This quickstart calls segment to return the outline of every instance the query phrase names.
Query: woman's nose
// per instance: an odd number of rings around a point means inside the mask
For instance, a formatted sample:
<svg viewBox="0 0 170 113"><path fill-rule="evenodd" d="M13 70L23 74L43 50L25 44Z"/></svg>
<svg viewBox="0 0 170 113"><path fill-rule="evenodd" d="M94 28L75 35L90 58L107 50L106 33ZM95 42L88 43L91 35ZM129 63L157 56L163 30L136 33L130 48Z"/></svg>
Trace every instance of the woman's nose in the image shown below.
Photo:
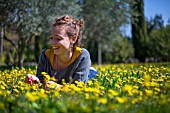
<svg viewBox="0 0 170 113"><path fill-rule="evenodd" d="M55 44L59 42L54 38L52 39L50 39L51 44Z"/></svg>

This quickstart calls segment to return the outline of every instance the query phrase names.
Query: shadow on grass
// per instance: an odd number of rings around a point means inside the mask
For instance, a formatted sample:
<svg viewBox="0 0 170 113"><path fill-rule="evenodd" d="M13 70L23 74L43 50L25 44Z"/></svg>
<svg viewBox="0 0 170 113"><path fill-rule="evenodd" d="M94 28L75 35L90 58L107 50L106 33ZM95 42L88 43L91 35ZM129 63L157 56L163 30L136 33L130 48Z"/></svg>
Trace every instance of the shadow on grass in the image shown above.
<svg viewBox="0 0 170 113"><path fill-rule="evenodd" d="M18 68L20 69L24 67L25 69L32 69L32 70L36 69L36 66L26 65L23 66L23 67L19 67L15 65L7 65L5 66L0 66L0 70L2 71L7 70L12 70Z"/></svg>

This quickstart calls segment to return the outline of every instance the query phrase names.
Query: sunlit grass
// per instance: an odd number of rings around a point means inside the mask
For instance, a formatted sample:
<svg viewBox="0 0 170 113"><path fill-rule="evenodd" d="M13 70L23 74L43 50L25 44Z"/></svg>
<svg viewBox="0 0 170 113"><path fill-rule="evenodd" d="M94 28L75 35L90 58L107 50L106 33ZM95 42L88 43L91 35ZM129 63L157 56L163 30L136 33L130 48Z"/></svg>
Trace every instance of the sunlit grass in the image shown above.
<svg viewBox="0 0 170 113"><path fill-rule="evenodd" d="M54 113L59 112L84 112L91 113L95 112L97 113L104 112L127 113L131 112L132 113L169 113L170 107L170 67L161 65L147 64L148 65L130 64L123 64L119 65L105 65L100 67L96 66L99 73L98 74L96 79L92 79L85 84L81 82L76 82L77 85L65 83L62 84L65 85L61 88L51 86L47 88L43 85L38 86L37 84L27 85L29 84L24 83L26 73L34 74L35 76L36 70L23 68L15 68L11 70L6 70L0 71L0 112L26 113L31 112L37 113L42 112ZM48 74L44 73L43 74L46 81L53 80L53 78L49 78Z"/></svg>

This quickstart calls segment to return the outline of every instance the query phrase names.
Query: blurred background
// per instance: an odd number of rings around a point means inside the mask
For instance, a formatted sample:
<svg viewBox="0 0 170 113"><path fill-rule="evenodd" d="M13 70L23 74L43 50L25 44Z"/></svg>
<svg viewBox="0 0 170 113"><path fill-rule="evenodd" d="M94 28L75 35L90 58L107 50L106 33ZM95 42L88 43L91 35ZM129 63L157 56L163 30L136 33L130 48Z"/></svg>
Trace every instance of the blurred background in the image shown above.
<svg viewBox="0 0 170 113"><path fill-rule="evenodd" d="M77 18L82 18L85 23L85 27L83 33L82 39L83 47L87 48L91 55L91 59L93 64L99 64L128 63L151 62L170 62L170 18L168 5L170 5L170 0L0 0L0 33L1 31L0 40L0 66L11 66L15 65L20 67L28 65L37 65L40 54L42 49L50 47L49 42L49 34L51 26L53 22L57 17L65 14L72 15Z"/></svg>

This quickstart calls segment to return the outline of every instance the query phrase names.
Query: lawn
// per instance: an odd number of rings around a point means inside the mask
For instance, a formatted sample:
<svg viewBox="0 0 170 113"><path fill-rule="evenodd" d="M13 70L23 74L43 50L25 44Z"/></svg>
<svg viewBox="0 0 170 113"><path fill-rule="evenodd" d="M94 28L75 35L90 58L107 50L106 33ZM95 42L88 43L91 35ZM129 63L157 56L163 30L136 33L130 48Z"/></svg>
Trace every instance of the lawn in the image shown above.
<svg viewBox="0 0 170 113"><path fill-rule="evenodd" d="M87 84L81 82L77 82L77 85L72 84L68 84L63 81L63 87L61 88L51 86L48 88L43 84L39 85L35 84L29 85L24 82L26 73L34 74L35 76L36 70L32 68L20 68L4 69L0 71L0 113L10 113L8 112L17 113L59 113L63 112L70 113L68 112L75 113L116 113L169 113L170 109L170 64L158 63L160 64L119 64L111 65L95 66L98 71L97 77L88 81ZM47 74L43 73L47 81L51 79L54 80L54 78L49 78Z"/></svg>

